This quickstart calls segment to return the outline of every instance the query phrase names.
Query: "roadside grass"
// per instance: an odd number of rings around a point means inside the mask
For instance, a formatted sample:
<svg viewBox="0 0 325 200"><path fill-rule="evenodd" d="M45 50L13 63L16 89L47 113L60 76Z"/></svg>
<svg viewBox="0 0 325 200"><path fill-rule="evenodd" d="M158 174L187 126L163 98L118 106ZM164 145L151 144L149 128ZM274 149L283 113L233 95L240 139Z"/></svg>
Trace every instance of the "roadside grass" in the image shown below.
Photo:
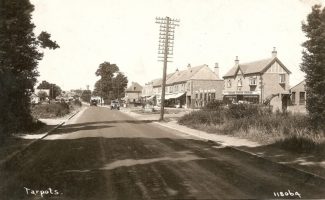
<svg viewBox="0 0 325 200"><path fill-rule="evenodd" d="M322 155L323 159L325 155L325 138L318 135L308 135L298 136L294 135L286 138L281 139L276 142L272 145L289 151L293 151L299 153L307 153L311 154L311 153L318 157Z"/></svg>
<svg viewBox="0 0 325 200"><path fill-rule="evenodd" d="M287 150L297 152L321 152L325 150L325 136L323 130L312 130L309 125L309 120L307 116L302 114L280 113L278 112L272 113L269 108L257 106L258 105L242 105L232 105L228 107L217 105L216 108L204 109L186 114L178 120L179 124L210 133L216 133L240 137L240 138L244 138L264 144L274 144L274 146Z"/></svg>
<svg viewBox="0 0 325 200"><path fill-rule="evenodd" d="M69 105L65 103L52 103L50 104L42 104L36 105L32 107L32 113L33 117L37 118L47 118L60 117L65 115L69 113Z"/></svg>
<svg viewBox="0 0 325 200"><path fill-rule="evenodd" d="M44 104L34 105L31 110L32 110L32 116L37 119L42 118L52 118L61 117L70 113L71 111L76 109L77 108L82 106L81 102L79 100L75 100L68 103L63 102L59 102L48 104Z"/></svg>
<svg viewBox="0 0 325 200"><path fill-rule="evenodd" d="M81 101L73 101L68 103L70 104L64 103L60 103L42 104L33 106L31 110L33 118L32 123L24 130L17 132L13 132L16 134L3 135L2 133L0 136L0 163L13 153L22 149L28 145L36 139L23 139L18 136L22 134L33 135L43 134L55 127L57 125L48 125L38 120L40 118L54 118L61 117L82 106Z"/></svg>

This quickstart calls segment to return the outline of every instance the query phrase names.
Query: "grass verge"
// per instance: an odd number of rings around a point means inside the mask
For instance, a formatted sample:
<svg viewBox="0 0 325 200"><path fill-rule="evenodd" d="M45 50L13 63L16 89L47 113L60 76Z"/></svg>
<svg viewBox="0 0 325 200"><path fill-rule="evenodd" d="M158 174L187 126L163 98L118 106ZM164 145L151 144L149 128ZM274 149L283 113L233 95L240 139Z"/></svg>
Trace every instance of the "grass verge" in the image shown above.
<svg viewBox="0 0 325 200"><path fill-rule="evenodd" d="M194 111L181 117L178 121L179 124L210 133L216 133L229 135L244 138L264 144L275 144L275 146L286 150L297 152L321 152L325 150L325 138L324 131L311 129L309 125L309 120L306 115L285 113L285 114L270 112L267 108L253 105L232 105L229 107L225 107L219 106L215 109L203 109L198 111Z"/></svg>

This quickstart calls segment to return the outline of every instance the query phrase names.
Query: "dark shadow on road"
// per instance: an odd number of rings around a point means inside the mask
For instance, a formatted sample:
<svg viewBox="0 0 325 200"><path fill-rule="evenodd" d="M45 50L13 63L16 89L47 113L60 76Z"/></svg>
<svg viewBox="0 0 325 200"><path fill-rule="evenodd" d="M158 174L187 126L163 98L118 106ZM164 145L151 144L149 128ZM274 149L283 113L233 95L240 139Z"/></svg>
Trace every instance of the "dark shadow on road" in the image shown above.
<svg viewBox="0 0 325 200"><path fill-rule="evenodd" d="M249 147L243 146L238 148L258 155L259 156L269 159L275 162L281 163L289 166L310 172L325 178L325 151L316 152L302 152L298 148L296 151L292 150L291 151L281 148L282 144L278 143L267 145L256 147ZM320 147L320 149L324 149L324 146ZM323 143L318 145L324 145Z"/></svg>
<svg viewBox="0 0 325 200"><path fill-rule="evenodd" d="M110 124L124 123L135 124L146 124L151 123L156 121L154 120L114 120L110 121L106 121L88 122L84 123L68 124L61 127L52 132L51 135L58 134L66 134L75 132L80 131L86 131L93 130L104 129L113 127L115 127Z"/></svg>
<svg viewBox="0 0 325 200"><path fill-rule="evenodd" d="M198 140L161 138L157 139L147 138L83 138L72 140L43 140L34 144L21 154L3 165L0 169L0 199L18 199L35 198L32 194L27 195L24 187L36 190L43 190L54 189L59 191L59 195L45 195L49 197L63 199L202 199L274 198L273 192L282 191L289 189L293 189L300 192L303 198L317 198L324 197L325 181L275 163L249 155L231 148L215 148L218 144Z"/></svg>
<svg viewBox="0 0 325 200"><path fill-rule="evenodd" d="M66 125L64 126L70 127L79 126L92 125L101 124L105 124L122 123L139 124L145 124L155 122L159 120L110 120L108 121L101 121L91 122L79 123Z"/></svg>
<svg viewBox="0 0 325 200"><path fill-rule="evenodd" d="M73 126L67 125L59 128L52 132L51 135L56 134L65 134L80 131L86 131L93 130L104 129L113 127L115 126L103 125L90 125L84 126L86 125L77 126Z"/></svg>
<svg viewBox="0 0 325 200"><path fill-rule="evenodd" d="M33 132L24 132L20 134L8 136L6 137L0 137L0 163L1 163L10 156L17 151L21 150L33 141L36 140L34 137L30 137L33 139L22 138L22 136L27 135L33 136L34 135L43 134L55 127L55 125L45 125L40 128L41 129L36 130Z"/></svg>

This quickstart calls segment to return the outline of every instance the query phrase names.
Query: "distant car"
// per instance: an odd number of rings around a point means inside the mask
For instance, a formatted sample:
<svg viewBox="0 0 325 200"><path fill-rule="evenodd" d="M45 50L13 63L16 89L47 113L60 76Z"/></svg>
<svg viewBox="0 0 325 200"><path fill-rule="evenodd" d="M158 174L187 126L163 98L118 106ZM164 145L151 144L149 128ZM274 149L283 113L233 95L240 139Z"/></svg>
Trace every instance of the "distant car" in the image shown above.
<svg viewBox="0 0 325 200"><path fill-rule="evenodd" d="M93 99L90 101L90 106L97 106L97 100Z"/></svg>
<svg viewBox="0 0 325 200"><path fill-rule="evenodd" d="M111 106L110 104L111 110L115 109L120 110L120 106L119 101L115 100L111 101Z"/></svg>

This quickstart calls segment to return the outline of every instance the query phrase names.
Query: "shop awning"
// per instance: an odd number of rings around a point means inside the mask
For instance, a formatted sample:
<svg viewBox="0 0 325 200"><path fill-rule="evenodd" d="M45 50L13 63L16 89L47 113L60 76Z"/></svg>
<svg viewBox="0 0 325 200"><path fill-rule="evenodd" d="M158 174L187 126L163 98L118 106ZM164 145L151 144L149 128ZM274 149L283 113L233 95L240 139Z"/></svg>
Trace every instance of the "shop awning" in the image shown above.
<svg viewBox="0 0 325 200"><path fill-rule="evenodd" d="M176 99L184 95L186 93L184 92L180 93L172 94L166 94L165 96L165 100L172 99Z"/></svg>
<svg viewBox="0 0 325 200"><path fill-rule="evenodd" d="M174 94L172 98L176 99L184 95L186 93L184 92L182 93L180 93Z"/></svg>
<svg viewBox="0 0 325 200"><path fill-rule="evenodd" d="M147 99L147 100L151 100L157 95L153 95L148 98Z"/></svg>
<svg viewBox="0 0 325 200"><path fill-rule="evenodd" d="M165 100L172 99L172 98L174 94L166 94L165 96Z"/></svg>

